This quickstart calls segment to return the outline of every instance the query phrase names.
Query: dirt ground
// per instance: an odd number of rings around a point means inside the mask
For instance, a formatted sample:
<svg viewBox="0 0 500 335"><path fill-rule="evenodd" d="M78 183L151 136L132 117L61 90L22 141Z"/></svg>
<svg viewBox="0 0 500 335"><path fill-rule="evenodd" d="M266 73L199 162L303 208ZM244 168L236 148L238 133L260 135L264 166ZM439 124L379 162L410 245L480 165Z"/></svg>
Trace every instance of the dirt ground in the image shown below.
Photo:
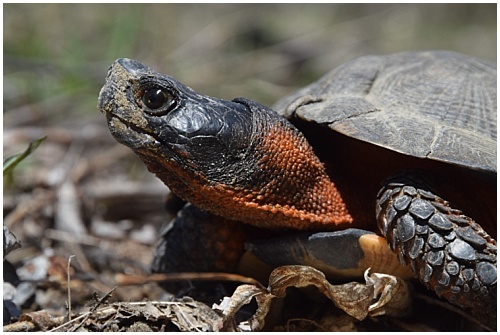
<svg viewBox="0 0 500 335"><path fill-rule="evenodd" d="M167 292L149 275L152 256L161 228L175 215L165 209L168 188L149 173L134 154L111 137L104 118L97 110L97 98L109 65L118 57L133 58L177 78L202 93L226 99L242 96L270 105L289 92L316 79L334 67L354 57L369 54L383 54L407 50L448 49L496 61L496 4L438 5L229 5L166 4L162 5L62 5L4 4L4 82L3 149L4 159L25 149L31 141L47 136L46 140L3 181L3 222L21 243L21 247L4 256L4 331L86 330L91 331L180 331L243 330L237 324L257 313L255 304L245 307L230 323L210 304L204 304L188 293L200 288L221 291L222 296L230 296L243 278L227 277L229 284L206 284L206 280L184 281L183 291ZM310 294L294 288L288 290L286 298L276 300L263 330L294 331L345 331L424 330L458 331L482 329L461 312L429 295L417 284L410 288L414 295L412 312L401 318L381 316L358 321L342 312L318 292Z"/></svg>

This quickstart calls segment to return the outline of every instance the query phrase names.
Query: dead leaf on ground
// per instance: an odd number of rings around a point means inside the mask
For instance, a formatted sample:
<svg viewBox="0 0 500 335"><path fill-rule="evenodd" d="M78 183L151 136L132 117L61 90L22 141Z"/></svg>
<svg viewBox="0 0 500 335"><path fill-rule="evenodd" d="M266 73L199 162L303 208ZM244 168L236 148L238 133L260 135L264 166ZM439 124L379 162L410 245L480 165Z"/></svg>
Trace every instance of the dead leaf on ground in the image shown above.
<svg viewBox="0 0 500 335"><path fill-rule="evenodd" d="M53 318L45 310L23 314L17 322L4 327L4 331L44 331L48 330L67 331L121 331L129 329L156 331L213 331L216 324L220 322L221 317L209 307L188 297L174 301L162 302L157 301L137 302L124 302L114 303L91 310L73 318L66 322L64 317Z"/></svg>
<svg viewBox="0 0 500 335"><path fill-rule="evenodd" d="M226 298L221 304L213 307L224 314L224 325L217 330L224 329L232 322L236 313L242 306L247 304L255 297L258 307L254 315L247 321L241 322L238 326L240 330L261 330L265 325L265 319L270 309L271 302L276 298L284 298L288 287L302 288L314 285L321 293L327 297L339 308L349 315L359 320L363 320L370 314L371 316L389 314L396 316L405 315L410 305L410 297L406 283L402 280L394 276L378 274L368 275L368 270L365 274L366 284L354 282L338 285L333 285L328 282L323 273L309 266L283 266L274 270L270 276L268 289L264 290L253 285L246 284L239 286L230 298Z"/></svg>

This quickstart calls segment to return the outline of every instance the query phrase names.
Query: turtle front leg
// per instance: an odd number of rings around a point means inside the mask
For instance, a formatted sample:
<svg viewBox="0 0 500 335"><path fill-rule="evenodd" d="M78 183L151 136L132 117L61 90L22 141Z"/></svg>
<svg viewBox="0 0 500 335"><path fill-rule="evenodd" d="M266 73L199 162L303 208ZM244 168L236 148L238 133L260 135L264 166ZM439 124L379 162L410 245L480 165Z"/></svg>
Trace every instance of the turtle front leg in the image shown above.
<svg viewBox="0 0 500 335"><path fill-rule="evenodd" d="M188 203L168 225L164 228L158 241L151 266L152 272L159 273L194 272L235 272L240 258L244 250L245 233L241 224L233 221L210 214L189 203Z"/></svg>
<svg viewBox="0 0 500 335"><path fill-rule="evenodd" d="M400 262L410 265L415 277L438 295L463 308L470 308L476 318L491 328L496 328L496 312L497 256L496 241L491 237L471 218L463 215L461 211L451 208L447 202L431 192L422 181L406 176L393 179L382 188L378 194L376 213L378 225L390 246L398 255Z"/></svg>

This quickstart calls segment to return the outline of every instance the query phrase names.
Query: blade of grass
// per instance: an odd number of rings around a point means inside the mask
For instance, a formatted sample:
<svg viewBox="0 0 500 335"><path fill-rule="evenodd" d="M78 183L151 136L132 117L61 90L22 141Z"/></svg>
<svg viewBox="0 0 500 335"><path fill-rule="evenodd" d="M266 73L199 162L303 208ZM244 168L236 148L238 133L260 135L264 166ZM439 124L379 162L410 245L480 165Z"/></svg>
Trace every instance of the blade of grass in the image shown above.
<svg viewBox="0 0 500 335"><path fill-rule="evenodd" d="M26 150L22 152L9 157L4 160L3 167L3 175L4 177L12 172L15 167L29 155L35 150L36 150L41 143L48 137L46 136L43 137L30 143Z"/></svg>

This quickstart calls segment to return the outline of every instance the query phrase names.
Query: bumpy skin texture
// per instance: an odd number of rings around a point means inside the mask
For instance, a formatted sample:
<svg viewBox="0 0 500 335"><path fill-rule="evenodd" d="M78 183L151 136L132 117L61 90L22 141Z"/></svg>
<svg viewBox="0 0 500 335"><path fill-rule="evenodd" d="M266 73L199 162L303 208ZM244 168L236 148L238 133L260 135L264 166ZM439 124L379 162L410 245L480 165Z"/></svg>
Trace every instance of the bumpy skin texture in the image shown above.
<svg viewBox="0 0 500 335"><path fill-rule="evenodd" d="M469 99L460 112L454 112L456 96L471 91L461 86L464 82L481 91L481 85L473 85L483 76L489 80L491 65L448 53L416 53L397 56L360 59L361 68L344 66L298 94L298 101L288 100L286 111L291 118L304 115L337 131L392 149L384 152L360 141L343 139L335 132L338 143L328 142L327 158L334 160L332 178L303 135L294 126L267 107L245 99L226 101L200 95L172 78L158 73L135 61L120 58L113 64L99 98L99 108L106 114L110 130L117 140L133 149L149 168L179 196L214 214L262 227L328 231L354 227L370 228L374 223L372 211L379 182L399 168L426 168L440 178L448 195L458 191L467 204L474 189L483 189L474 181L477 176L488 184L496 177L496 167L492 165L494 136L490 128L497 121L491 110L497 95L486 86L485 91L495 99ZM402 262L412 266L415 276L439 295L460 306L469 308L491 328L496 328L495 312L482 314L483 310L496 310L496 242L471 218L463 216L420 184L413 185L411 179L396 183L389 183L378 199L377 218L384 234ZM470 208L488 223L496 209L489 205L492 192L486 191L480 199L481 209ZM388 97L383 91L384 84L407 80L406 84L390 86L412 92L412 100L407 104L405 92L397 91ZM475 122L483 120L488 125L487 138L473 132L476 124L467 124L472 112L476 112ZM432 136L419 136L417 130L427 130L426 125L433 125ZM459 83L446 90L456 69ZM418 65L402 69L404 60L414 60ZM449 143L455 151L446 152L445 140L451 136ZM472 178L469 168L483 171ZM456 151L465 149L467 154L458 158ZM325 142L326 137L313 134L313 138ZM478 162L473 159L482 153L485 159ZM343 95L355 92L353 97L336 96L338 92ZM395 108L393 116L384 107ZM436 94L427 100L422 98L428 94ZM338 83L342 89L331 91ZM410 156L431 158L427 159L407 158ZM440 112L429 116L428 110ZM388 136L397 135L394 143ZM370 156L365 165L359 162ZM458 189L452 179L460 181ZM406 131L406 137L401 137L400 131ZM317 124L312 132L320 132ZM474 185L466 191L465 184ZM433 145L430 150L424 144Z"/></svg>
<svg viewBox="0 0 500 335"><path fill-rule="evenodd" d="M448 203L431 192L425 184L408 176L401 176L390 181L379 193L377 208L377 219L379 227L402 263L411 265L413 271L422 283L435 291L438 295L459 306L471 309L473 315L489 324L493 329L496 325L497 253L495 240L470 218L464 215L459 211L450 207Z"/></svg>

